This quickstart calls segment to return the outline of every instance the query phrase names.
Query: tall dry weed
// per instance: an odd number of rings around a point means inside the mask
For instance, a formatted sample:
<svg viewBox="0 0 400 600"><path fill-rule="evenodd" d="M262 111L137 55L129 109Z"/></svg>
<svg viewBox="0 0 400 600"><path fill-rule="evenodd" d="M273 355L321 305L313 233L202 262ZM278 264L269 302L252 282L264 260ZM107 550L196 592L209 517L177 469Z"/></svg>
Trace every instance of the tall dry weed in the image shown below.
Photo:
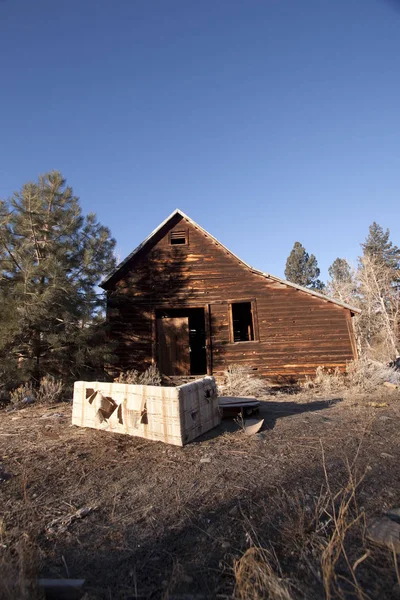
<svg viewBox="0 0 400 600"><path fill-rule="evenodd" d="M26 383L16 388L10 392L10 400L12 404L16 407L20 406L29 399L30 400L34 401L36 397L35 391L33 387L32 383Z"/></svg>
<svg viewBox="0 0 400 600"><path fill-rule="evenodd" d="M321 367L316 368L316 374L314 384L323 394L334 394L339 391L343 389L345 384L343 376L339 369L337 368L332 372L328 372Z"/></svg>
<svg viewBox="0 0 400 600"><path fill-rule="evenodd" d="M122 373L120 373L118 377L114 379L114 382L119 383L124 383L136 385L145 385L160 386L162 381L161 375L156 365L151 365L142 373L136 370L128 370Z"/></svg>
<svg viewBox="0 0 400 600"><path fill-rule="evenodd" d="M251 368L250 367L234 364L228 366L228 368L224 374L224 382L222 386L220 386L220 391L225 396L252 396L259 397L263 395L267 392L267 385L265 381L255 376Z"/></svg>
<svg viewBox="0 0 400 600"><path fill-rule="evenodd" d="M336 493L332 490L327 471L324 452L322 447L322 456L324 473L329 502L329 506L324 510L329 516L332 527L322 550L320 563L326 600L337 598L344 600L348 597L349 588L353 596L361 600L366 600L369 596L362 588L356 574L356 569L370 554L365 548L363 552L355 561L351 560L346 544L348 536L353 532L356 527L365 521L365 514L359 510L357 499L357 490L365 475L358 476L356 470L356 461L359 451L358 447L355 459L351 465L346 459L346 466L348 477L346 484Z"/></svg>
<svg viewBox="0 0 400 600"><path fill-rule="evenodd" d="M11 549L7 546L3 545L0 554L0 600L44 600L44 593L38 586L38 563L35 545L26 533L23 533L15 548Z"/></svg>
<svg viewBox="0 0 400 600"><path fill-rule="evenodd" d="M162 381L161 375L156 365L151 365L148 369L141 374L138 379L138 383L142 385L160 386Z"/></svg>
<svg viewBox="0 0 400 600"><path fill-rule="evenodd" d="M274 558L270 551L263 548L253 546L248 549L239 560L235 561L234 566L235 588L234 594L236 599L243 600L293 600L290 590L289 584L276 572L276 566L274 569Z"/></svg>
<svg viewBox="0 0 400 600"><path fill-rule="evenodd" d="M400 385L400 373L395 370L384 363L372 360L366 357L363 357L348 364L346 372L346 387L352 391L362 393L368 393L374 391L386 381Z"/></svg>
<svg viewBox="0 0 400 600"><path fill-rule="evenodd" d="M53 404L60 401L63 393L64 387L62 381L58 380L51 376L45 376L41 379L39 389L37 390L36 397L37 401L44 404Z"/></svg>
<svg viewBox="0 0 400 600"><path fill-rule="evenodd" d="M304 390L315 390L315 392L326 395L340 394L344 396L367 394L377 391L385 382L389 382L400 385L400 372L395 371L392 367L380 362L372 360L366 357L362 357L359 359L348 363L345 373L340 372L338 368L332 371L319 367L316 370L315 377L306 379L302 386Z"/></svg>
<svg viewBox="0 0 400 600"><path fill-rule="evenodd" d="M318 496L311 496L298 490L284 491L279 499L266 501L264 505L266 523L276 532L270 550L266 550L261 543L252 521L246 519L245 528L252 545L234 565L235 587L236 597L241 600L260 600L264 598L285 599L292 598L315 597L308 589L309 585L326 600L355 598L365 600L369 598L356 569L371 555L365 541L365 516L357 501L358 489L364 478L364 474L358 472L357 461L360 449L360 445L352 462L344 461L345 480L341 486L333 486L327 471L324 450L321 445L324 482ZM277 559L278 554L286 563L287 572L283 574Z"/></svg>

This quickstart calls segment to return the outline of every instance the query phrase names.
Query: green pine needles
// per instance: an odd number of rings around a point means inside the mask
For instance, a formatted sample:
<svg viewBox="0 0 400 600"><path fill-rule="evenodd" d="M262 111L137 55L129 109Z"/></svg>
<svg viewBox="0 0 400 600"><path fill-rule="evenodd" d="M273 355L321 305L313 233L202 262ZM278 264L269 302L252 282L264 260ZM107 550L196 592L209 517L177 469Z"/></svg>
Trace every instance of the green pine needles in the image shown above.
<svg viewBox="0 0 400 600"><path fill-rule="evenodd" d="M100 359L95 349L101 346L103 295L98 292L97 284L115 266L114 251L115 242L112 238L109 229L101 225L94 214L83 215L78 199L59 172L53 171L39 177L37 182L27 183L7 201L0 202L0 299L2 306L0 321L0 377L17 380L32 379L38 383L43 375L51 374L66 379L74 378L83 372L98 367Z"/></svg>
<svg viewBox="0 0 400 600"><path fill-rule="evenodd" d="M320 270L318 267L317 259L313 254L309 255L308 253L300 242L295 242L295 243L286 263L285 274L286 279L301 286L321 291L324 287L324 284L319 280Z"/></svg>

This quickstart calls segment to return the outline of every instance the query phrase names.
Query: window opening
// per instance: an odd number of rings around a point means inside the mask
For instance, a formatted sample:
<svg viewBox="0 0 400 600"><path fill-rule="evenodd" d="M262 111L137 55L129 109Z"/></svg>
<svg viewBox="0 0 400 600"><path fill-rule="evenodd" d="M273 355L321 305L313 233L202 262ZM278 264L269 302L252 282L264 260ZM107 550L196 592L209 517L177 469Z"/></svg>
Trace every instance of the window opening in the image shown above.
<svg viewBox="0 0 400 600"><path fill-rule="evenodd" d="M254 331L252 309L251 302L241 302L239 303L232 303L231 307L232 313L233 339L234 342L249 341L254 341Z"/></svg>

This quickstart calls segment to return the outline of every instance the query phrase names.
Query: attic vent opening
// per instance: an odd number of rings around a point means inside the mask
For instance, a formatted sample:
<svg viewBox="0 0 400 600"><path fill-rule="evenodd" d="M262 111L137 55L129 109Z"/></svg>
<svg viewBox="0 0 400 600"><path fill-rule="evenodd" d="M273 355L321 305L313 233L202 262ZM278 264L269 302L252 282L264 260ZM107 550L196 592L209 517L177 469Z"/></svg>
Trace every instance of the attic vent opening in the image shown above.
<svg viewBox="0 0 400 600"><path fill-rule="evenodd" d="M174 232L170 232L170 244L173 245L184 245L188 243L188 239L187 232L185 231L172 231Z"/></svg>

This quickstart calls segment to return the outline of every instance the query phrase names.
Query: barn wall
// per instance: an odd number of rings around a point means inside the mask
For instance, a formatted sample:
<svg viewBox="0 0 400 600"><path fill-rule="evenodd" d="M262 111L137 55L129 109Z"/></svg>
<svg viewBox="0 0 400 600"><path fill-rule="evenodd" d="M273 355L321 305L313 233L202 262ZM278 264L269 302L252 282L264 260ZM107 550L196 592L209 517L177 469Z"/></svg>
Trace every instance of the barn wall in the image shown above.
<svg viewBox="0 0 400 600"><path fill-rule="evenodd" d="M254 273L202 232L180 216L176 217L153 238L151 249L136 256L131 266L126 268L121 279L117 283L109 282L108 318L110 327L110 337L118 369L136 368L142 371L156 356L154 315L157 308L171 308L209 306L211 326L212 372L218 375L230 362L250 365L259 374L272 377L295 377L314 374L317 366L321 365L329 368L344 367L346 362L353 359L352 330L349 310ZM255 300L259 339L253 342L229 343L229 301ZM189 246L170 246L169 231L181 231L188 230Z"/></svg>

